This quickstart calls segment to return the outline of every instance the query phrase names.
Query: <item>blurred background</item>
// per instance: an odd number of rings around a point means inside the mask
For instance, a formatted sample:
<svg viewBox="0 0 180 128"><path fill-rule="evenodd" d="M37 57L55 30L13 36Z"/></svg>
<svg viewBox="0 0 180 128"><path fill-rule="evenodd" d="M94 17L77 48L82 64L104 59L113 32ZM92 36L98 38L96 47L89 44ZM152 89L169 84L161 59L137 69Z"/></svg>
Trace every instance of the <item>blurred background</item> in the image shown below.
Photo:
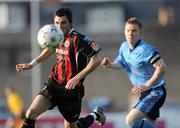
<svg viewBox="0 0 180 128"><path fill-rule="evenodd" d="M42 25L53 23L53 12L58 7L69 7L73 13L73 26L80 32L91 37L102 46L101 57L114 57L118 54L118 50L121 43L125 38L123 32L125 21L130 17L136 17L142 21L144 27L143 38L145 40L159 49L162 57L167 65L168 70L165 76L167 80L167 91L168 93L166 102L162 111L162 117L160 118L159 125L160 128L175 128L180 127L179 122L174 122L174 119L180 120L179 113L180 115L180 97L179 93L180 89L179 83L180 73L180 61L179 57L180 51L180 1L178 0L39 0L0 0L0 72L0 127L4 128L2 124L9 115L6 100L4 93L5 86L13 86L22 98L26 110L28 108L35 95L40 91L41 86L47 79L51 71L53 65L56 61L55 55L36 67L32 70L21 73L16 72L15 65L19 63L30 62L41 50L36 40L37 32ZM126 73L122 70L118 71L106 70L100 67L85 79L85 95L83 103L83 112L88 112L94 108L94 106L99 105L103 106L108 118L108 122L105 128L125 128L124 123L125 114L129 108L135 101L129 94L130 90L132 86L127 78ZM39 128L51 128L62 127L62 119L57 126L51 124L47 125L47 122L39 123ZM55 118L57 115L52 111L45 114L44 118L50 115ZM94 125L93 128L98 127Z"/></svg>

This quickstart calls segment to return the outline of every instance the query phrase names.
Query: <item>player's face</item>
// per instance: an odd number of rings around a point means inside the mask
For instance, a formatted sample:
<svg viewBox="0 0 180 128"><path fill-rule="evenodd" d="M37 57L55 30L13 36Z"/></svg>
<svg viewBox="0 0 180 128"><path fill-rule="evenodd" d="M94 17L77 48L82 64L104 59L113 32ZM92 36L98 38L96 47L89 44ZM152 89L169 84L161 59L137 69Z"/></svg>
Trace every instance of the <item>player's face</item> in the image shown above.
<svg viewBox="0 0 180 128"><path fill-rule="evenodd" d="M127 23L125 26L125 30L124 33L125 31L125 36L128 43L134 46L137 41L141 38L142 32L140 28L136 25L135 24L131 24Z"/></svg>
<svg viewBox="0 0 180 128"><path fill-rule="evenodd" d="M69 32L71 28L71 25L68 20L66 16L60 16L62 17L56 16L54 18L54 25L59 28L63 31L64 35L67 35Z"/></svg>

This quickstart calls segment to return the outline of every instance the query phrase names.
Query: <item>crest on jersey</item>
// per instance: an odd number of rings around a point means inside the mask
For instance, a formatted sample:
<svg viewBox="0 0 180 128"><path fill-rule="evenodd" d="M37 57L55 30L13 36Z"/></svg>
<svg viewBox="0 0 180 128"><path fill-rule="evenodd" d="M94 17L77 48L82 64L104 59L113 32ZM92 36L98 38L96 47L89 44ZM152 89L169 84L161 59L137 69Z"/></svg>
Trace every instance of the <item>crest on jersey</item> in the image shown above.
<svg viewBox="0 0 180 128"><path fill-rule="evenodd" d="M93 41L90 45L95 51L99 51L101 49L100 46Z"/></svg>
<svg viewBox="0 0 180 128"><path fill-rule="evenodd" d="M66 40L64 43L65 48L66 47L69 47L70 43L70 41Z"/></svg>

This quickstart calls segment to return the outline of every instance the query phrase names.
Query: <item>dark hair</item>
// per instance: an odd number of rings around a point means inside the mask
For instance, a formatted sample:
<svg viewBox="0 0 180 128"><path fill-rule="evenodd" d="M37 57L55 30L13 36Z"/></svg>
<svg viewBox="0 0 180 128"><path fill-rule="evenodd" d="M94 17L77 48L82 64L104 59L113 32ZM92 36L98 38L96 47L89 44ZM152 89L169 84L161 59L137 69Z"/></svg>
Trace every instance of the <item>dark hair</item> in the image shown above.
<svg viewBox="0 0 180 128"><path fill-rule="evenodd" d="M135 24L136 25L142 30L143 27L141 22L135 17L131 17L133 18L129 18L126 22L127 25L127 23L130 24Z"/></svg>
<svg viewBox="0 0 180 128"><path fill-rule="evenodd" d="M72 23L72 13L70 9L68 8L59 8L57 9L56 9L54 13L54 18L56 16L61 17L62 16L66 16L69 22Z"/></svg>

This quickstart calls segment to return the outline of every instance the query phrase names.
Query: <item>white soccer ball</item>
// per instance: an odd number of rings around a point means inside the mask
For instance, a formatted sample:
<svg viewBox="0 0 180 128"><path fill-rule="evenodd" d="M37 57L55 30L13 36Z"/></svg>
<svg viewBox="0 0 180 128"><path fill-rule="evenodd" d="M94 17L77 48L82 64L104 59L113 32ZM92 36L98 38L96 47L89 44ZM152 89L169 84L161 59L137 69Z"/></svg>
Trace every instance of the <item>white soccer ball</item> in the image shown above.
<svg viewBox="0 0 180 128"><path fill-rule="evenodd" d="M46 25L45 25L38 31L37 40L41 48L50 47L58 47L59 43L63 41L64 37L63 33L61 29L56 27L56 26L52 24L48 24Z"/></svg>

